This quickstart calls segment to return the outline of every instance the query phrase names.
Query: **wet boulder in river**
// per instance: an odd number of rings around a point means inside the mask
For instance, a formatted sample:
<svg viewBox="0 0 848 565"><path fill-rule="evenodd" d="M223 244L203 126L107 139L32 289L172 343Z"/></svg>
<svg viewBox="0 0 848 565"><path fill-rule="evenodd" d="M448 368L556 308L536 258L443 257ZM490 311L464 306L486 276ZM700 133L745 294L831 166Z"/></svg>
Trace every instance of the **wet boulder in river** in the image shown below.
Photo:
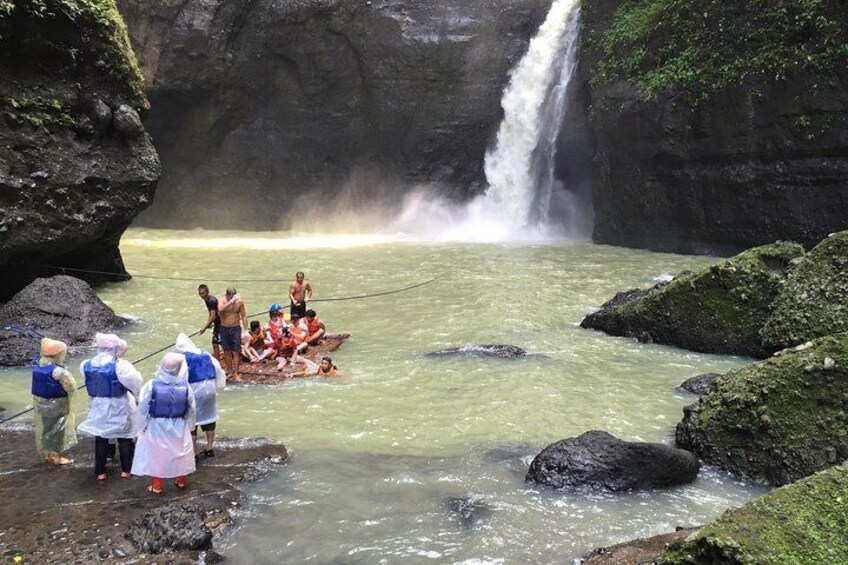
<svg viewBox="0 0 848 565"><path fill-rule="evenodd" d="M484 357L507 359L513 359L527 356L527 352L520 348L512 345L494 344L479 345L475 344L468 344L461 347L445 349L429 353L428 356L461 356Z"/></svg>
<svg viewBox="0 0 848 565"><path fill-rule="evenodd" d="M113 329L125 325L127 320L117 315L110 307L103 303L86 282L70 276L59 275L49 278L38 278L18 293L0 309L0 366L22 366L29 362L37 348L33 340L18 332L3 328L9 326L29 328L51 338L62 340L70 346L90 342L96 332Z"/></svg>
<svg viewBox="0 0 848 565"><path fill-rule="evenodd" d="M492 513L492 508L481 498L469 496L464 496L460 497L448 497L445 502L450 517L461 526L468 529L473 528L490 517Z"/></svg>
<svg viewBox="0 0 848 565"><path fill-rule="evenodd" d="M615 492L671 486L690 483L696 479L700 466L696 457L687 451L656 443L626 442L602 431L589 431L577 437L561 440L545 448L532 462L525 479L543 486L557 488L606 490Z"/></svg>
<svg viewBox="0 0 848 565"><path fill-rule="evenodd" d="M694 376L681 383L677 388L682 391L701 396L707 389L721 374L711 372Z"/></svg>
<svg viewBox="0 0 848 565"><path fill-rule="evenodd" d="M583 320L580 327L600 330L612 335L637 338L641 341L671 345L705 353L736 354L761 358L769 355L774 350L763 343L760 332L766 322L770 308L786 276L792 261L804 255L804 249L796 243L779 242L748 250L736 256L693 273L678 277L666 284L660 284L644 293L636 291L620 294Z"/></svg>
<svg viewBox="0 0 848 565"><path fill-rule="evenodd" d="M141 516L130 525L124 536L143 553L156 554L184 550L198 551L212 549L213 532L205 522L206 510L198 503L176 502L148 512Z"/></svg>

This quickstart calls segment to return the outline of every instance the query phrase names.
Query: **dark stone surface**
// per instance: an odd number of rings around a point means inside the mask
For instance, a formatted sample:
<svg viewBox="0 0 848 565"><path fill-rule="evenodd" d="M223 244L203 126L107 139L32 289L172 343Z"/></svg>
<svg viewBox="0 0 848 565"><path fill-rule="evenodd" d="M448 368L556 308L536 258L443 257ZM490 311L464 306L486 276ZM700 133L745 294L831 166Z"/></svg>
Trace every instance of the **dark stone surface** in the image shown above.
<svg viewBox="0 0 848 565"><path fill-rule="evenodd" d="M596 147L593 178L595 210L594 240L601 243L673 252L730 255L745 248L782 239L797 241L809 248L831 232L848 229L848 70L827 77L790 68L783 81L769 76L748 76L741 84L727 86L693 109L673 87L648 100L630 85L621 82L590 88L591 125ZM607 29L621 0L583 1L584 39ZM598 43L583 50L581 57L582 78L585 84L603 54Z"/></svg>
<svg viewBox="0 0 848 565"><path fill-rule="evenodd" d="M678 485L690 483L696 479L700 466L696 457L689 452L662 444L631 442L625 442L603 431L589 431L577 437L562 440L548 446L533 460L527 473L526 479L540 485L557 488L607 490L616 492Z"/></svg>
<svg viewBox="0 0 848 565"><path fill-rule="evenodd" d="M2 326L23 326L55 339L62 340L70 346L92 342L96 332L113 329L124 325L126 320L115 314L113 310L101 301L85 281L69 276L60 275L49 278L39 278L18 293L0 309L0 366L18 366L28 364L39 344L19 332L6 330Z"/></svg>
<svg viewBox="0 0 848 565"><path fill-rule="evenodd" d="M93 439L86 437L70 452L76 462L60 469L44 463L33 449L33 429L14 430L0 427L0 496L6 503L0 505L0 555L21 556L24 563L140 563L164 565L195 565L201 562L202 551L190 548L208 547L210 533L212 543L227 530L245 497L239 487L247 482L260 479L289 460L285 445L258 440L218 440L215 459L201 459L197 471L189 476L187 489L178 491L170 480L165 480L165 492L159 496L148 494L149 477L134 477L129 480L118 479L119 469L114 463L107 467L108 481L98 484L93 475ZM213 551L206 550L207 563L211 561ZM145 553L162 549L160 554Z"/></svg>
<svg viewBox="0 0 848 565"><path fill-rule="evenodd" d="M112 109L124 105L143 115L148 103L137 86L141 79L131 59L131 54L116 13L102 10L95 18L89 2L72 21L64 10L36 10L29 1L14 3L18 8L0 20L0 300L6 299L37 277L57 273L46 264L108 272L125 273L118 247L121 236L139 212L151 203L160 172L160 163L150 138L142 131L130 139L111 125ZM89 273L88 281L125 279Z"/></svg>
<svg viewBox="0 0 848 565"><path fill-rule="evenodd" d="M517 63L547 13L552 0L373 0L240 1L220 4L201 0L118 0L147 81L152 108L146 124L162 156L164 171L155 205L139 219L146 225L191 227L207 225L211 213L220 228L266 229L288 224L298 198L307 193L312 202L330 194L355 207L379 198L382 203L398 201L407 189L422 182L435 184L448 198L461 198L484 189L483 158L502 117L500 101L509 70ZM560 142L563 148L586 145L579 140L586 133L584 112L574 112L566 118L574 125ZM559 165L560 174L570 179L589 175L572 161ZM230 206L222 215L219 202L237 193L244 206Z"/></svg>
<svg viewBox="0 0 848 565"><path fill-rule="evenodd" d="M653 563L669 545L683 540L697 531L697 528L679 528L675 531L646 538L639 538L607 547L595 548L580 561L580 565L647 565Z"/></svg>
<svg viewBox="0 0 848 565"><path fill-rule="evenodd" d="M113 115L113 121L115 129L127 138L134 139L140 136L144 133L144 127L138 113L132 108L126 105L122 104L115 111Z"/></svg>
<svg viewBox="0 0 848 565"><path fill-rule="evenodd" d="M511 359L521 358L527 356L527 352L519 347L509 345L497 344L487 344L483 345L469 344L464 346L456 348L450 348L436 351L426 354L430 356L438 357L443 356L466 356L490 358Z"/></svg>
<svg viewBox="0 0 848 565"><path fill-rule="evenodd" d="M128 529L124 536L135 545L141 553L154 554L185 550L207 550L212 548L213 531L205 523L206 510L203 505L191 502L176 502L147 512L135 520Z"/></svg>
<svg viewBox="0 0 848 565"><path fill-rule="evenodd" d="M482 499L470 496L463 496L461 497L448 497L445 502L448 513L452 520L464 528L471 529L475 527L489 519L493 512L491 506Z"/></svg>
<svg viewBox="0 0 848 565"><path fill-rule="evenodd" d="M699 396L704 393L707 389L717 378L721 376L720 374L710 372L694 376L681 383L677 388L682 391L691 393Z"/></svg>

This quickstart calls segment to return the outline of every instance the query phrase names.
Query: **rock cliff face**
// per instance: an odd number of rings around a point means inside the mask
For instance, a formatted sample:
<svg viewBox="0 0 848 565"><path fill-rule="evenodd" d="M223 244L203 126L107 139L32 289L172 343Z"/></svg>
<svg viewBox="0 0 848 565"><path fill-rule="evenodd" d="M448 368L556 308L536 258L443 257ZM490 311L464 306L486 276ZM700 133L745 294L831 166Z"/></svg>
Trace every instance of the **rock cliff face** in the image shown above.
<svg viewBox="0 0 848 565"><path fill-rule="evenodd" d="M58 271L41 267L46 264L124 273L118 246L121 235L136 215L150 203L160 173L158 157L140 121L148 106L122 21L111 0L24 0L16 2L0 1L0 299L7 298L40 274L51 275Z"/></svg>
<svg viewBox="0 0 848 565"><path fill-rule="evenodd" d="M162 156L165 171L155 206L141 218L148 225L276 228L305 191L319 203L322 189L332 193L353 177L353 200L375 197L380 185L392 185L391 196L398 197L398 185L423 181L443 186L449 196L460 197L482 189L484 153L501 119L500 97L511 67L517 62L549 9L551 0L436 0L425 2L409 0L236 0L118 0L149 87L152 108L147 124Z"/></svg>
<svg viewBox="0 0 848 565"><path fill-rule="evenodd" d="M679 82L672 81L648 97L628 79L596 80L590 88L591 123L596 145L593 178L596 242L664 251L731 255L741 249L782 239L797 241L809 247L831 233L848 227L848 75L838 62L835 71L820 71L792 62L795 52L826 57L825 32L845 35L844 5L834 2L815 3L829 29L800 30L802 19L787 24L791 33L780 33L783 14L771 14L765 4L748 9L761 13L733 16L738 3L700 2L687 12L680 11L681 22L663 23L672 17L667 2L632 3L633 10L643 9L615 39L625 42L630 34L643 34L647 60L656 62L684 52L679 44L664 54L660 47L671 44L667 36L704 13L701 27L715 26L712 38L721 37L718 46L736 50L735 61L716 51L711 62L719 72L746 64L744 50L758 41L734 43L733 22L750 22L751 17L760 16L776 29L763 28L760 42L787 40L771 53L762 53L762 59L776 66L772 74L740 72L741 81L730 80L698 104L687 99ZM583 48L581 66L586 85L610 56L604 49L605 34L615 19L621 0L588 0L583 3ZM664 71L676 78L697 75L703 63L678 58L678 66L667 66ZM636 45L621 50L622 68L638 68L635 62ZM755 35L759 21L737 33ZM708 86L696 85L695 96L701 95ZM655 81L664 78L657 73L650 78Z"/></svg>

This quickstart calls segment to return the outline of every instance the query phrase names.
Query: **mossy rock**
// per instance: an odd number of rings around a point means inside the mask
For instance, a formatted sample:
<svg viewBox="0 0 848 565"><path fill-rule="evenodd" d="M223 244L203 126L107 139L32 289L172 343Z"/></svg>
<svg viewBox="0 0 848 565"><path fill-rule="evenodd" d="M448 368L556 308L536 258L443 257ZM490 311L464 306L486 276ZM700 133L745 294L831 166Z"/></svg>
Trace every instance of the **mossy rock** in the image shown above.
<svg viewBox="0 0 848 565"><path fill-rule="evenodd" d="M848 230L825 239L793 267L775 301L772 311L761 332L763 341L767 347L775 350L796 345L821 336L848 331Z"/></svg>
<svg viewBox="0 0 848 565"><path fill-rule="evenodd" d="M703 460L740 476L762 480L775 485L786 484L837 464L848 457L848 332L818 339L809 344L774 357L727 373L715 382L696 403L684 409L684 418L676 428L676 443L678 447L691 451Z"/></svg>
<svg viewBox="0 0 848 565"><path fill-rule="evenodd" d="M665 285L659 285L646 293L635 292L619 295L596 312L586 317L580 326L600 330L613 335L632 337L642 340L677 346L700 352L744 355L763 358L771 352L761 344L760 332L769 314L769 308L785 278L790 262L803 255L804 251L800 245L790 242L779 242L754 248L705 269L680 277Z"/></svg>
<svg viewBox="0 0 848 565"><path fill-rule="evenodd" d="M794 484L778 489L739 508L726 512L718 519L683 541L672 545L655 561L660 565L824 565L848 563L848 468L840 466L822 472Z"/></svg>

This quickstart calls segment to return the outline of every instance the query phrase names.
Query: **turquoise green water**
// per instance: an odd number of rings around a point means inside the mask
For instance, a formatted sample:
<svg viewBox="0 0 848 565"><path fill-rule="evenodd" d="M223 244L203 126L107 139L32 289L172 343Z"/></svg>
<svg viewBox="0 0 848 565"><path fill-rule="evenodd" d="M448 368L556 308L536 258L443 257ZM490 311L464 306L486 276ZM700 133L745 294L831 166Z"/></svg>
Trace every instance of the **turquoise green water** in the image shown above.
<svg viewBox="0 0 848 565"><path fill-rule="evenodd" d="M694 400L673 387L696 373L729 370L747 360L704 355L607 336L576 327L585 314L619 290L650 284L655 276L705 265L710 259L660 254L589 245L494 245L426 244L342 236L314 241L268 233L149 231L130 230L121 245L130 272L192 279L185 282L139 278L99 289L100 296L117 311L139 320L125 332L131 360L171 341L179 331L195 332L206 318L195 288L206 281L219 296L233 279L272 278L280 282L234 282L252 314L282 300L294 271L305 270L319 298L357 295L404 287L439 275L437 282L409 292L371 300L313 303L330 330L351 332L352 338L333 356L339 366L353 377L349 385L310 380L277 387L229 388L221 394L221 434L232 437L263 437L284 440L294 456L286 469L249 488L252 502L225 543L225 552L233 563L514 562L564 562L596 546L703 522L762 491L706 469L694 485L663 491L614 496L553 493L529 488L522 479L530 460L545 444L592 429L603 429L625 439L669 442L684 405ZM424 357L427 352L468 343L509 343L541 355L515 361ZM469 528L452 518L445 501L450 496L469 496L488 505L488 516ZM11 409L27 405L28 375L21 370L4 371L0 403ZM154 373L154 360L139 365L146 377Z"/></svg>

